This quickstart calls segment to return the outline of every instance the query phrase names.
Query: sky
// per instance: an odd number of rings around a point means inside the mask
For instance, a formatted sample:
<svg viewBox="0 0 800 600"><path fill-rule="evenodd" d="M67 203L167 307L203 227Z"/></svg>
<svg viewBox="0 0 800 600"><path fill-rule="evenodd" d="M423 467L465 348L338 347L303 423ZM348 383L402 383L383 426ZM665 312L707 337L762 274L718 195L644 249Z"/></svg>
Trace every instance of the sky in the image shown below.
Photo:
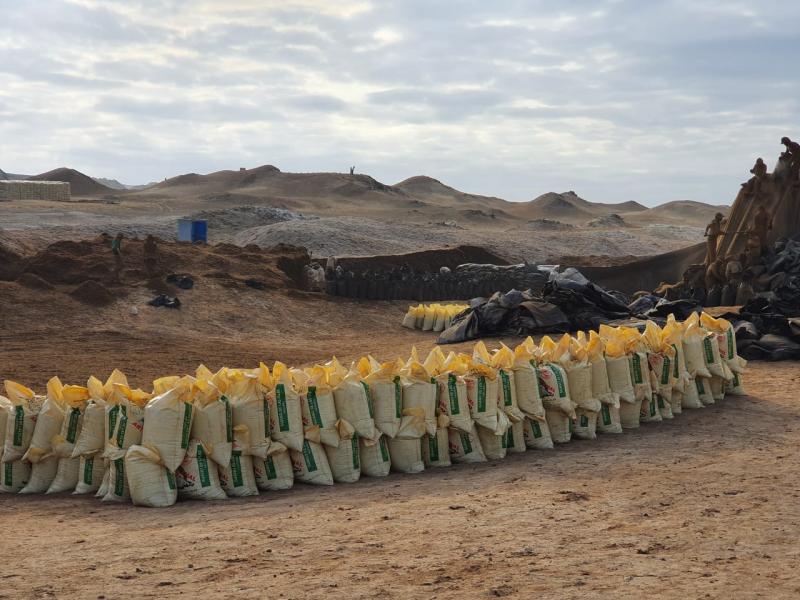
<svg viewBox="0 0 800 600"><path fill-rule="evenodd" d="M635 200L650 205L680 198L729 204L758 156L774 165L783 135L800 136L800 78L798 74L800 3L796 0L577 0L549 1L321 0L0 0L0 170L31 175L65 165L93 175L138 184L189 172L201 173L269 164L294 172L347 171L351 165L389 185L415 175L426 174L464 191L524 202L548 191L575 191L587 200L609 202Z"/></svg>

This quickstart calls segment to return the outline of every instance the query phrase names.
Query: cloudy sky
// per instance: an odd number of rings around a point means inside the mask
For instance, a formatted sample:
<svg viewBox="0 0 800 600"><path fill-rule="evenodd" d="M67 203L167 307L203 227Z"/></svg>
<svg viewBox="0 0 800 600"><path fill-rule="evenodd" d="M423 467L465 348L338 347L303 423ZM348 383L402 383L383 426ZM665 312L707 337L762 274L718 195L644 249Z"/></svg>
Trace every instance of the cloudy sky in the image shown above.
<svg viewBox="0 0 800 600"><path fill-rule="evenodd" d="M300 0L0 0L0 169L32 174L67 165L88 173L136 184L184 173L273 164L286 171L346 171L350 164L388 184L425 173L465 191L525 201L547 191L574 191L594 201L636 200L650 204L678 198L729 203L758 155L774 164L782 134L800 135L800 78L798 74L800 3L796 0L574 0L570 1Z"/></svg>

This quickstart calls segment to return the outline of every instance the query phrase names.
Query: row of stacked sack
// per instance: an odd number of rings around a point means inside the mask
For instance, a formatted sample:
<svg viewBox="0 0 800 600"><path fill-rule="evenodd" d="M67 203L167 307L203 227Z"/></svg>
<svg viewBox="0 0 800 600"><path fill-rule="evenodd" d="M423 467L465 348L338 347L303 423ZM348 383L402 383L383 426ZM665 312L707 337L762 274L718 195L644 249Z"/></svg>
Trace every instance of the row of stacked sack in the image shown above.
<svg viewBox="0 0 800 600"><path fill-rule="evenodd" d="M450 327L454 318L470 306L463 304L432 304L428 305L420 304L416 306L410 306L402 322L402 326L409 329L427 331L441 332Z"/></svg>
<svg viewBox="0 0 800 600"><path fill-rule="evenodd" d="M209 500L291 488L295 481L324 485L354 482L362 475L380 477L394 471L413 474L431 468L501 459L509 453L551 448L575 438L592 440L598 433L620 433L641 423L670 419L685 409L698 409L723 399L726 394L744 394L740 379L746 362L738 357L734 334L729 322L695 315L681 324L670 318L663 329L650 321L643 330L605 327L588 335L564 336L557 342L545 336L537 346L530 337L513 350L504 345L491 353L481 341L470 354L445 353L435 347L423 361L413 349L409 360L381 363L368 356L346 368L336 360L305 369L289 368L280 362L250 370L224 368L214 373L201 365L193 376L165 377L154 381L152 393L130 388L124 375L115 370L105 383L91 376L86 386L64 385L55 377L49 381L45 398L19 383L5 381L7 398L0 396L1 489L6 492L95 494L105 500L148 506L170 506L180 497Z"/></svg>

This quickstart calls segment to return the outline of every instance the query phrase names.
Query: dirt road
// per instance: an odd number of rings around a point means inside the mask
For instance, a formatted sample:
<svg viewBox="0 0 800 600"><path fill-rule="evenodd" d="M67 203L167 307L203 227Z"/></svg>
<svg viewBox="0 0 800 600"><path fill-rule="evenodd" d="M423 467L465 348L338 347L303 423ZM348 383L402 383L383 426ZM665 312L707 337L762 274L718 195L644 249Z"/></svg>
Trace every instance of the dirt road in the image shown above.
<svg viewBox="0 0 800 600"><path fill-rule="evenodd" d="M163 596L237 598L568 598L798 598L800 581L796 568L800 555L800 485L796 479L800 463L800 408L797 403L798 364L753 364L747 380L753 397L728 398L721 405L685 413L670 422L646 425L637 431L510 457L500 462L370 480L323 489L299 485L290 491L216 503L182 502L164 511L103 504L93 498L0 496L5 551L1 571L0 598L138 598Z"/></svg>

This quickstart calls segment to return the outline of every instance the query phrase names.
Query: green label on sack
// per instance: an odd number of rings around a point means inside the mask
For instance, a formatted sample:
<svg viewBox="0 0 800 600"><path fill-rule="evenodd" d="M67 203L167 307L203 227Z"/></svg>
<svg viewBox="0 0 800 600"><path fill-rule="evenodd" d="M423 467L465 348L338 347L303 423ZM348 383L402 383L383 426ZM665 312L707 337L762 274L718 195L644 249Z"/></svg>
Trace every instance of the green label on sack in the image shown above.
<svg viewBox="0 0 800 600"><path fill-rule="evenodd" d="M364 389L366 397L368 407L369 417L372 418L374 417L374 413L373 402L371 392L369 387L367 383L362 381L361 383Z"/></svg>
<svg viewBox="0 0 800 600"><path fill-rule="evenodd" d="M569 418L568 421L568 429L569 433L573 433L574 431L574 424L573 419Z"/></svg>
<svg viewBox="0 0 800 600"><path fill-rule="evenodd" d="M231 474L234 488L243 486L243 472L241 464L241 451L234 451L232 454L230 464Z"/></svg>
<svg viewBox="0 0 800 600"><path fill-rule="evenodd" d="M651 399L650 404L650 415L651 417L655 416L657 408L656 405L655 399Z"/></svg>
<svg viewBox="0 0 800 600"><path fill-rule="evenodd" d="M611 418L609 406L607 404L603 404L601 408L601 413L603 425L607 426L611 424Z"/></svg>
<svg viewBox="0 0 800 600"><path fill-rule="evenodd" d="M4 465L4 485L9 487L13 486L13 462L5 462Z"/></svg>
<svg viewBox="0 0 800 600"><path fill-rule="evenodd" d="M705 392L704 384L701 378L697 377L695 381L696 387L699 394L703 395L707 392Z"/></svg>
<svg viewBox="0 0 800 600"><path fill-rule="evenodd" d="M587 416L585 415L581 415L580 420L580 426L583 427L588 427L589 425L589 420Z"/></svg>
<svg viewBox="0 0 800 600"><path fill-rule="evenodd" d="M108 422L109 430L108 439L112 439L115 428L120 407L119 405L115 405L109 410L108 415Z"/></svg>
<svg viewBox="0 0 800 600"><path fill-rule="evenodd" d="M542 437L542 431L539 422L535 420L534 419L531 423L534 438L538 439Z"/></svg>
<svg viewBox="0 0 800 600"><path fill-rule="evenodd" d="M318 400L316 394L316 387L312 386L308 388L307 397L307 402L309 410L311 416L312 424L321 427L323 427L322 421L319 409Z"/></svg>
<svg viewBox="0 0 800 600"><path fill-rule="evenodd" d="M679 376L679 357L677 345L673 344L672 347L675 352L675 357L673 361L673 376L676 380Z"/></svg>
<svg viewBox="0 0 800 600"><path fill-rule="evenodd" d="M225 408L226 430L226 440L229 444L233 442L233 427L232 408L229 399L224 395L220 395L220 401L224 403Z"/></svg>
<svg viewBox="0 0 800 600"><path fill-rule="evenodd" d="M511 431L509 427L506 433L500 436L501 448L506 449L510 448L509 447L508 432Z"/></svg>
<svg viewBox="0 0 800 600"><path fill-rule="evenodd" d="M354 470L360 469L359 444L357 435L353 435L351 442L352 465Z"/></svg>
<svg viewBox="0 0 800 600"><path fill-rule="evenodd" d="M456 377L451 374L448 377L448 384L447 384L450 408L450 415L456 415L460 414L459 407L457 386L456 381Z"/></svg>
<svg viewBox="0 0 800 600"><path fill-rule="evenodd" d="M737 373L733 373L733 386L734 388L738 388L740 386L740 382Z"/></svg>
<svg viewBox="0 0 800 600"><path fill-rule="evenodd" d="M667 385L669 382L671 367L670 359L665 356L663 365L662 369L661 380L661 385Z"/></svg>
<svg viewBox="0 0 800 600"><path fill-rule="evenodd" d="M84 484L88 485L92 485L93 481L93 472L94 458L95 457L84 459L84 465L83 480Z"/></svg>
<svg viewBox="0 0 800 600"><path fill-rule="evenodd" d="M714 360L714 357L711 338L707 337L703 341L703 345L704 349L706 364L713 364Z"/></svg>
<svg viewBox="0 0 800 600"><path fill-rule="evenodd" d="M124 448L124 442L128 419L128 416L124 410L119 419L119 424L117 430L117 434L116 441L118 448Z"/></svg>
<svg viewBox="0 0 800 600"><path fill-rule="evenodd" d="M192 418L192 412L193 406L189 403L184 403L184 415L182 432L181 447L183 449L187 449L189 444L190 438L190 434Z"/></svg>
<svg viewBox="0 0 800 600"><path fill-rule="evenodd" d="M515 444L514 437L513 429L510 425L503 437L506 448L513 448ZM464 435L466 434L461 434Z"/></svg>
<svg viewBox="0 0 800 600"><path fill-rule="evenodd" d="M286 399L284 384L278 384L275 389L275 394L277 407L279 430L280 432L289 431L289 424L288 409Z"/></svg>
<svg viewBox="0 0 800 600"><path fill-rule="evenodd" d="M402 388L399 376L395 376L394 380L395 394L395 404L396 418L400 419L402 416Z"/></svg>
<svg viewBox="0 0 800 600"><path fill-rule="evenodd" d="M70 412L67 430L66 441L69 443L74 443L76 439L77 435L78 422L81 416L80 409L76 408L72 408Z"/></svg>
<svg viewBox="0 0 800 600"><path fill-rule="evenodd" d="M274 462L272 456L268 456L265 460L264 463L266 474L268 480L273 480L277 479L277 474Z"/></svg>
<svg viewBox="0 0 800 600"><path fill-rule="evenodd" d="M560 398L566 397L566 386L564 380L564 376L562 371L558 366L554 366L550 369L556 380L558 390L558 394Z"/></svg>
<svg viewBox="0 0 800 600"><path fill-rule="evenodd" d="M641 368L641 359L640 354L636 353L631 356L632 375L634 384L643 384L643 376Z"/></svg>
<svg viewBox="0 0 800 600"><path fill-rule="evenodd" d="M728 359L732 359L735 355L734 348L734 342L733 331L730 327L727 332Z"/></svg>
<svg viewBox="0 0 800 600"><path fill-rule="evenodd" d="M477 410L480 414L486 412L486 380L485 376L479 376L477 382Z"/></svg>
<svg viewBox="0 0 800 600"><path fill-rule="evenodd" d="M435 462L439 460L438 435L428 435L429 458L431 462Z"/></svg>
<svg viewBox="0 0 800 600"><path fill-rule="evenodd" d="M665 408L664 401L663 397L660 394L658 397L658 408L661 409Z"/></svg>
<svg viewBox="0 0 800 600"><path fill-rule="evenodd" d="M197 448L197 457L198 469L201 487L205 488L211 486L209 466L205 451L202 445L198 443Z"/></svg>
<svg viewBox="0 0 800 600"><path fill-rule="evenodd" d="M460 436L462 447L465 455L471 454L473 450L471 442L468 434L461 432Z"/></svg>
<svg viewBox="0 0 800 600"><path fill-rule="evenodd" d="M170 470L165 468L168 487L171 491L176 489L176 485L175 476Z"/></svg>
<svg viewBox="0 0 800 600"><path fill-rule="evenodd" d="M310 445L308 440L304 440L303 445L303 457L306 465L306 469L309 473L313 472L317 470L317 466L313 455L313 451Z"/></svg>
<svg viewBox="0 0 800 600"><path fill-rule="evenodd" d="M13 440L13 446L22 446L23 442L24 422L24 408L18 405L15 409L15 416Z"/></svg>
<svg viewBox="0 0 800 600"><path fill-rule="evenodd" d="M504 406L512 406L513 404L510 382L510 379L508 375L504 370L500 370L499 374L501 379L502 388L503 392Z"/></svg>
<svg viewBox="0 0 800 600"><path fill-rule="evenodd" d="M120 458L113 461L115 472L115 480L114 495L121 497L124 495L125 471L123 458Z"/></svg>
<svg viewBox="0 0 800 600"><path fill-rule="evenodd" d="M381 436L379 440L379 444L381 456L383 462L389 462L390 458L386 440L384 436Z"/></svg>
<svg viewBox="0 0 800 600"><path fill-rule="evenodd" d="M265 437L271 437L270 411L268 397L264 394L262 401L263 406L264 422L264 431Z"/></svg>

